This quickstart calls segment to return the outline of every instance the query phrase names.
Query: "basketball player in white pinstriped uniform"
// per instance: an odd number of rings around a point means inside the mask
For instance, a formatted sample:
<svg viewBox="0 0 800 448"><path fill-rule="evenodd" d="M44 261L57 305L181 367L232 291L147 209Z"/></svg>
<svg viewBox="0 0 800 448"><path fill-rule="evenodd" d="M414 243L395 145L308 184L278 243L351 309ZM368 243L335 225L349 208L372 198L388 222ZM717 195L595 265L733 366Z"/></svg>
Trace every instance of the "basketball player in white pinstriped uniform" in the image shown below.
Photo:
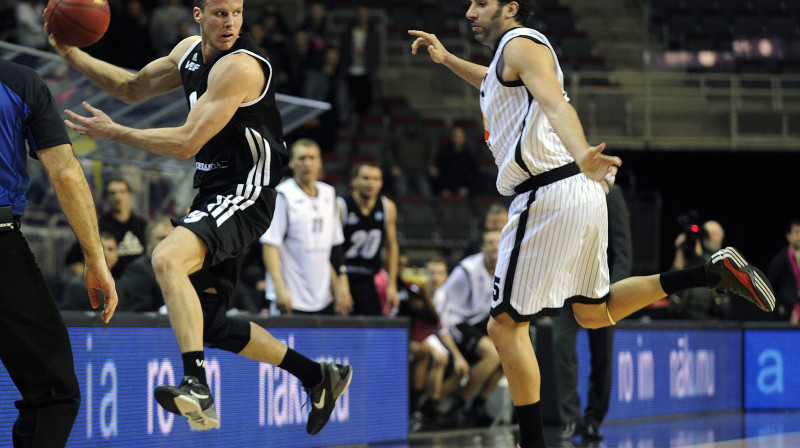
<svg viewBox="0 0 800 448"><path fill-rule="evenodd" d="M194 185L199 191L191 206L191 213L181 219L177 228L154 249L152 261L181 354L185 374L179 386L159 385L154 397L165 410L186 417L192 428L205 431L219 425L214 399L207 384L204 362L204 345L237 353L248 358L278 366L299 378L314 404L307 422L307 433L316 435L328 421L336 400L350 384L352 368L331 363L316 363L286 346L253 322L227 317L226 313L241 262L249 247L269 226L275 206L275 190L287 153L282 132L282 122L275 100L272 66L257 44L247 34L240 34L243 18L243 0L195 0L193 15L202 35L188 37L177 44L170 54L151 62L136 74L102 61L77 48L59 44L52 36L51 43L60 55L106 92L127 102L135 102L183 88L190 110L185 123L175 128L135 129L115 124L104 112L84 103L88 118L68 111L70 128L93 138L111 139L155 153L186 159L194 156L196 164Z"/></svg>
<svg viewBox="0 0 800 448"><path fill-rule="evenodd" d="M510 206L509 224L503 229L488 333L498 349L518 417L522 447L545 447L540 410L540 373L528 333L529 321L539 316L556 313L565 304L571 304L578 323L587 328L605 327L676 290L697 286L733 290L766 311L774 308L774 296L765 276L731 247L719 251L708 264L674 272L626 279L609 287L607 260L607 214L603 195L614 182L621 159L601 154L606 145L589 146L575 110L569 104L555 52L542 34L522 26L533 13L534 0L471 0L466 16L478 41L496 50L489 68L452 56L434 35L411 29L413 54L425 46L433 62L442 64L480 91L487 143L499 168L497 188L504 195L518 194Z"/></svg>

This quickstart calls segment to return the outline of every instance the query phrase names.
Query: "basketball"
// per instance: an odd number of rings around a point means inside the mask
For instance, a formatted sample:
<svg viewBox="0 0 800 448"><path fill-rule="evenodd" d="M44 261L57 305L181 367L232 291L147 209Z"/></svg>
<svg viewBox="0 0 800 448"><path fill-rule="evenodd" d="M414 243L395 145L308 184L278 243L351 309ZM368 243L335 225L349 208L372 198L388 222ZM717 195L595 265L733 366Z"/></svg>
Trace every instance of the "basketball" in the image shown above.
<svg viewBox="0 0 800 448"><path fill-rule="evenodd" d="M108 28L110 20L110 9L106 0L49 0L45 12L45 18L49 30L55 37L59 43L80 47L85 47L93 44L100 40Z"/></svg>

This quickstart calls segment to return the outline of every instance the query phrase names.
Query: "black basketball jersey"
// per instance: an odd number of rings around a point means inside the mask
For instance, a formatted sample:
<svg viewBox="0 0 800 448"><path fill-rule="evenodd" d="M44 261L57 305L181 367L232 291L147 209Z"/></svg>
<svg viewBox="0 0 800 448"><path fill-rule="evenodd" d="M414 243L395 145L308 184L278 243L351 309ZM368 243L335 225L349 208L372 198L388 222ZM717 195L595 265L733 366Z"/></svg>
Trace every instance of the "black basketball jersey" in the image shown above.
<svg viewBox="0 0 800 448"><path fill-rule="evenodd" d="M339 201L343 207L343 229L345 241L344 245L345 261L349 275L375 275L382 267L381 249L384 245L385 231L385 211L384 202L386 198L383 196L379 197L370 213L366 216L362 215L360 206L356 202L352 195L348 195Z"/></svg>
<svg viewBox="0 0 800 448"><path fill-rule="evenodd" d="M213 61L203 62L200 40L182 57L179 67L180 74L190 109L206 91L210 71L219 60L234 53L244 52L260 61L267 82L261 96L256 100L242 104L222 130L208 141L195 156L196 168L193 187L200 189L200 196L234 185L246 187L274 187L279 183L283 166L288 163L288 151L283 137L281 116L276 105L272 66L255 42L247 34L241 34L232 47Z"/></svg>

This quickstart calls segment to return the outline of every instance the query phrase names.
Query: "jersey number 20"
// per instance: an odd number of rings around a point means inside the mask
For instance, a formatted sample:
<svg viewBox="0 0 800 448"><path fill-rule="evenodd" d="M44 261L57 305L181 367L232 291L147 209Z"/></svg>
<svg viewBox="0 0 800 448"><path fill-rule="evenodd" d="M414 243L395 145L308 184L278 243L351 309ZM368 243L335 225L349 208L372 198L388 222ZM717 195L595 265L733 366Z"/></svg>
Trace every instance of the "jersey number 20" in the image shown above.
<svg viewBox="0 0 800 448"><path fill-rule="evenodd" d="M359 256L365 259L370 259L374 257L380 248L382 233L382 229L372 229L368 231L364 230L356 230L351 236L351 245L345 255L345 259L351 259Z"/></svg>

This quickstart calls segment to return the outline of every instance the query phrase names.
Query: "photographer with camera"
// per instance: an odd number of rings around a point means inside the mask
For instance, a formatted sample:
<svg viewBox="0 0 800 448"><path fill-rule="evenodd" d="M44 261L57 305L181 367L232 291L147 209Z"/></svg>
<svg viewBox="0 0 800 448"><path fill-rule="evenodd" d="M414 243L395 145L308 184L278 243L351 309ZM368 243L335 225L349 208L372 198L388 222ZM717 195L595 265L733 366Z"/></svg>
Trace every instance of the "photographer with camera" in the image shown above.
<svg viewBox="0 0 800 448"><path fill-rule="evenodd" d="M725 234L721 225L716 221L707 221L699 226L697 210L690 210L678 216L678 223L682 229L675 241L676 254L673 262L672 269L682 269L689 265L704 263L710 255L721 248Z"/></svg>
<svg viewBox="0 0 800 448"><path fill-rule="evenodd" d="M675 240L675 255L672 266L672 270L678 270L689 266L706 263L713 253L719 250L723 245L725 233L719 222L710 220L699 225L698 214L694 209L680 215L678 221L682 231ZM669 312L672 317L695 319L717 319L723 317L729 301L727 297L706 288L691 288L669 296Z"/></svg>

